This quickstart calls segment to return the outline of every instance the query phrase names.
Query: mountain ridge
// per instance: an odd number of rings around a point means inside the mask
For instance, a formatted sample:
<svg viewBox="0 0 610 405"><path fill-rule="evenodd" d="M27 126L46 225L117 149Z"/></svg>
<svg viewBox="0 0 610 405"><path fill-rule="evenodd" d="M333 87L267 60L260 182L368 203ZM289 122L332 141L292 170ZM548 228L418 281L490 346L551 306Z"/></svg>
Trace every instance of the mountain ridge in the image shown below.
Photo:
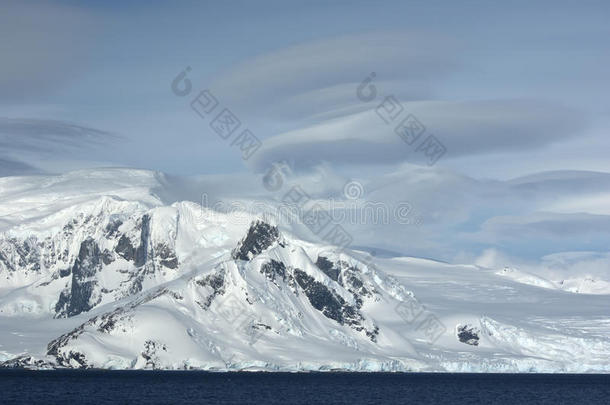
<svg viewBox="0 0 610 405"><path fill-rule="evenodd" d="M42 195L55 195L53 200L30 201L20 209L13 203L0 207L14 222L0 233L0 359L4 367L52 368L57 367L82 368L322 371L484 371L609 372L610 338L607 314L608 295L570 294L520 272L451 264L407 257L381 257L308 240L266 216L243 213L238 216L214 211L187 200L166 205L150 193L159 185L154 174L122 171L115 177L112 171L103 172L86 187L75 191L74 177L57 181L61 189L47 189ZM67 194L70 204L59 198Z"/></svg>

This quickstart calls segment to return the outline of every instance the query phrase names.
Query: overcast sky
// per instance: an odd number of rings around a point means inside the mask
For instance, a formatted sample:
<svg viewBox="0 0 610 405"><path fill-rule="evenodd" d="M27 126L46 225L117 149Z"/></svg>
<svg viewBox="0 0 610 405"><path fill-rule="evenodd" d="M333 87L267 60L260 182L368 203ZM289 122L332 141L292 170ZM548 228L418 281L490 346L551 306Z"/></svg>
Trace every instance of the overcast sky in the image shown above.
<svg viewBox="0 0 610 405"><path fill-rule="evenodd" d="M607 254L610 228L610 159L606 156L610 150L610 3L603 1L462 1L262 1L188 2L4 1L0 7L0 173L6 175L58 172L84 167L123 166L154 169L177 175L264 173L274 161L287 161L296 175L340 173L386 193L375 198L402 196L418 204L429 225L413 244L415 253L451 259L473 260L490 250L530 260L573 251ZM218 136L208 125L221 108L228 108L263 145L247 162L234 145ZM431 168L424 154L395 134L396 124L410 113L426 130L420 141L432 133L447 151ZM190 103L205 88L220 102L213 115L201 117L192 110ZM384 122L376 109L388 95L401 103L398 121ZM172 82L186 67L192 90L183 97L172 92ZM357 97L359 85L373 72L376 97L371 101Z"/></svg>

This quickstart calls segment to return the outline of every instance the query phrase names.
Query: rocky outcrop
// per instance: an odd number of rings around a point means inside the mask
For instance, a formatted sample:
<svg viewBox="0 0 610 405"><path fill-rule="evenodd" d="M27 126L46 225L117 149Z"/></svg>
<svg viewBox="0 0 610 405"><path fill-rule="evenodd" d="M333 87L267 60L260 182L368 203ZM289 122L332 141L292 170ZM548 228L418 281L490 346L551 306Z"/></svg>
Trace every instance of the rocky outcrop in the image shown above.
<svg viewBox="0 0 610 405"><path fill-rule="evenodd" d="M376 292L373 286L367 287L363 278L361 269L346 262L340 260L335 262L324 256L318 256L316 262L316 266L326 274L330 278L338 283L353 295L355 301L358 308L361 308L366 298L374 298Z"/></svg>
<svg viewBox="0 0 610 405"><path fill-rule="evenodd" d="M173 270L177 268L179 263L175 251L170 247L166 244L157 244L154 248L154 255L160 265Z"/></svg>
<svg viewBox="0 0 610 405"><path fill-rule="evenodd" d="M214 273L195 280L195 283L201 287L209 289L210 291L204 301L195 301L202 309L207 310L210 306L212 302L216 297L225 293L224 285L225 281L225 274L223 270L218 270Z"/></svg>
<svg viewBox="0 0 610 405"><path fill-rule="evenodd" d="M161 275L161 279L165 278L167 270L177 270L180 264L174 246L175 233L168 232L165 238L163 232L159 232L158 240L151 240L154 210L144 214L139 206L129 206L132 211L124 212L125 204L105 197L92 210L90 206L83 206L84 212L75 212L64 220L63 225L55 230L55 225L51 227L53 231L34 235L23 238L19 233L0 233L0 288L5 284L12 288L26 287L34 295L51 295L56 298L51 308L53 317L71 317L90 310L107 299L113 301L140 292L148 279Z"/></svg>
<svg viewBox="0 0 610 405"><path fill-rule="evenodd" d="M129 237L124 234L121 236L115 248L115 252L128 261L133 262L136 267L142 267L147 261L148 244L150 237L150 215L145 215L137 222L137 228L140 232L139 242L137 247L135 247Z"/></svg>
<svg viewBox="0 0 610 405"><path fill-rule="evenodd" d="M288 274L284 263L271 259L270 261L262 265L260 270L262 274L263 274L272 282L277 285L279 280L286 282Z"/></svg>
<svg viewBox="0 0 610 405"><path fill-rule="evenodd" d="M31 272L38 273L41 269L41 254L40 256L41 243L37 238L31 237L21 240L13 237L0 239L0 274L5 273L7 274L12 272L19 271L25 273Z"/></svg>
<svg viewBox="0 0 610 405"><path fill-rule="evenodd" d="M467 325L457 325L456 329L456 333L459 341L466 344L474 346L478 346L480 337L479 338L480 331L475 327L471 325L465 324Z"/></svg>
<svg viewBox="0 0 610 405"><path fill-rule="evenodd" d="M330 278L335 281L338 281L340 273L340 268L338 267L331 261L327 258L323 256L318 256L316 263L316 266L326 274Z"/></svg>
<svg viewBox="0 0 610 405"><path fill-rule="evenodd" d="M146 368L154 369L158 369L159 359L158 355L161 350L167 352L167 346L163 343L152 340L147 340L144 345L144 349L141 354L142 358L146 361Z"/></svg>
<svg viewBox="0 0 610 405"><path fill-rule="evenodd" d="M122 235L119 240L115 248L115 251L119 256L128 261L135 261L135 255L136 249L132 244L130 240L126 235Z"/></svg>
<svg viewBox="0 0 610 405"><path fill-rule="evenodd" d="M8 360L4 362L0 363L0 368L8 368L29 369L36 370L47 369L51 369L56 368L56 364L42 359L35 358L29 355L22 355L15 358Z"/></svg>
<svg viewBox="0 0 610 405"><path fill-rule="evenodd" d="M70 317L88 311L101 301L101 295L95 290L98 283L95 276L102 269L103 257L97 244L93 239L89 238L82 242L80 247L79 254L71 270L72 277L69 287L62 292L55 307L56 317Z"/></svg>
<svg viewBox="0 0 610 405"><path fill-rule="evenodd" d="M275 243L279 241L279 231L277 227L268 224L262 221L254 221L251 225L245 237L238 244L232 253L232 258L235 260L250 260L270 247Z"/></svg>
<svg viewBox="0 0 610 405"><path fill-rule="evenodd" d="M357 308L349 304L337 293L301 270L295 268L294 273L294 277L297 283L307 297L312 306L319 311L325 316L343 325L349 326L357 331L364 331L372 341L376 341L376 337L379 329L375 327L371 330L366 330L364 323L364 318Z"/></svg>

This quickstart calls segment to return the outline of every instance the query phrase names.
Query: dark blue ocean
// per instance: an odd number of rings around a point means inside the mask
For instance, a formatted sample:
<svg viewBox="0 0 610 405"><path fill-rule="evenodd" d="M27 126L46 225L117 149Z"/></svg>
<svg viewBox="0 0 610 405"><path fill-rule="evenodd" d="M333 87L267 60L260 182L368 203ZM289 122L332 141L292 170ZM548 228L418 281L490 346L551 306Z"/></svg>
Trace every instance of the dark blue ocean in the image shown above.
<svg viewBox="0 0 610 405"><path fill-rule="evenodd" d="M303 374L279 373L227 373L148 371L48 371L0 370L0 403L53 403L62 404L103 403L136 404L179 403L240 404L310 404L314 403L339 404L391 404L398 403L413 404L442 403L458 405L485 404L610 404L610 375L562 375L456 374L315 373Z"/></svg>

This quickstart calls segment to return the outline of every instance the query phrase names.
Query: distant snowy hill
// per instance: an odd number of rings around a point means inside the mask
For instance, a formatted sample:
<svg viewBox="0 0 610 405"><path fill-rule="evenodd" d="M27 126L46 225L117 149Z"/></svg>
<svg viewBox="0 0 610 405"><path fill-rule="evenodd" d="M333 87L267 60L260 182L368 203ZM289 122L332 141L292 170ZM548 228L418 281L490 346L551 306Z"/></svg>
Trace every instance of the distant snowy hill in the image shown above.
<svg viewBox="0 0 610 405"><path fill-rule="evenodd" d="M143 170L108 169L73 172L59 176L0 177L0 359L5 367L67 367L238 370L476 371L501 372L610 372L610 298L608 286L592 279L550 281L517 269L490 269L405 257L373 257L365 252L340 248L312 240L296 226L288 227L263 214L245 213L239 216L215 211L191 201L180 201L179 186L162 174Z"/></svg>

